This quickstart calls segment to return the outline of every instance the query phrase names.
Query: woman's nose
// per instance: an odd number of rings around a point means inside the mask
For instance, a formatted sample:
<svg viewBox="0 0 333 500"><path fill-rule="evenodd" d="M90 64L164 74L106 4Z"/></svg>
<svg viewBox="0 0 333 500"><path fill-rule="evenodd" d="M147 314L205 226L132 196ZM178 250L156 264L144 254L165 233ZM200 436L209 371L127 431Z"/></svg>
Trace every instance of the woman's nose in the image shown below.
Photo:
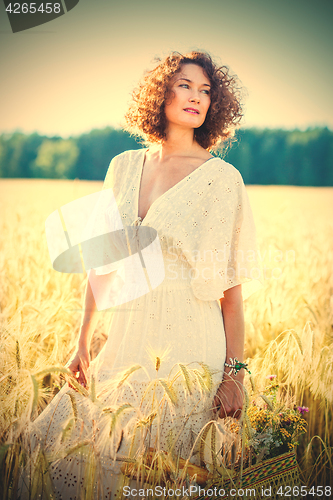
<svg viewBox="0 0 333 500"><path fill-rule="evenodd" d="M193 92L193 93L190 98L189 97L190 102L195 102L199 103L200 101L200 97L199 93Z"/></svg>

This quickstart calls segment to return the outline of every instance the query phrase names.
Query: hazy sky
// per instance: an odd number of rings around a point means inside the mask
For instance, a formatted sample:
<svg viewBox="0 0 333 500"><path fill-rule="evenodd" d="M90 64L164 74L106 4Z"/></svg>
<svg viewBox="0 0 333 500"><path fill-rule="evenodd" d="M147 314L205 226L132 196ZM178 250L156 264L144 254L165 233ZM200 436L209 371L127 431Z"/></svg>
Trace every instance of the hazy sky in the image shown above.
<svg viewBox="0 0 333 500"><path fill-rule="evenodd" d="M333 59L333 0L80 0L79 4L64 16L36 28L13 34L3 4L0 0L0 63L1 67L0 120L0 132L20 129L27 132L36 131L47 134L72 135L109 125L120 126L131 91L145 69L152 68L154 56L165 56L171 49L183 52L193 49L205 49L223 64L227 64L240 78L247 91L245 126L300 128L316 125L327 125L333 129L333 99L332 95Z"/></svg>

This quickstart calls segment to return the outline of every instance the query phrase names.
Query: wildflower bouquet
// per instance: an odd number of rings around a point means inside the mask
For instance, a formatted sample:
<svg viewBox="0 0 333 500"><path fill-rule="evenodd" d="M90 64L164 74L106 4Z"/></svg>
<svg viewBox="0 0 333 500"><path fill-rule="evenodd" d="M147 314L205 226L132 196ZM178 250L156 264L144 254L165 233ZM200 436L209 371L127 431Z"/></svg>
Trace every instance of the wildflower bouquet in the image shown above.
<svg viewBox="0 0 333 500"><path fill-rule="evenodd" d="M296 500L299 494L300 482L298 466L296 459L295 449L299 435L306 431L306 422L303 417L308 408L293 406L283 402L275 375L269 377L270 382L263 392L250 403L246 392L245 399L247 403L241 422L234 422L228 425L229 435L233 435L236 452L235 459L228 464L221 463L222 467L213 467L211 480L208 476L206 487L211 492L215 487L219 492L218 500L226 500L232 496L236 499L243 499L245 491L250 491L260 498L268 497L274 500L278 500L284 495ZM225 447L220 449L216 456L220 458L227 457ZM206 500L205 489L204 494L200 494L195 500Z"/></svg>
<svg viewBox="0 0 333 500"><path fill-rule="evenodd" d="M272 458L287 452L293 450L298 443L299 436L306 431L307 423L303 417L304 413L310 411L305 407L295 406L291 408L286 406L278 397L279 385L274 374L269 377L270 382L261 395L261 401L254 400L247 411L247 415L246 419L248 428L249 440L248 444L250 449L254 454L257 462L263 459Z"/></svg>

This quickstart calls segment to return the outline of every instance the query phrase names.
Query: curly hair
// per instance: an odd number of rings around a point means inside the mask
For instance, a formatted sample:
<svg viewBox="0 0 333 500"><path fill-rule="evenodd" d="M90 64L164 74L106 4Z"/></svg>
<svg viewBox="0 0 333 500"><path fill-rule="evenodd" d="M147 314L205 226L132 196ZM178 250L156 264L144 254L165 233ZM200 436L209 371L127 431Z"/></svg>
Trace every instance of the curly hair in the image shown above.
<svg viewBox="0 0 333 500"><path fill-rule="evenodd" d="M147 144L159 142L166 138L166 131L167 121L164 111L165 103L171 96L170 91L171 81L174 75L180 72L183 64L195 64L201 67L211 84L211 103L203 124L194 130L194 136L197 142L205 149L209 150L215 147L221 142L230 141L233 137L235 128L242 117L241 90L239 86L237 77L229 74L228 66L217 67L208 53L199 51L193 51L184 55L174 51L162 61L158 59L159 63L153 70L146 72L142 80L132 94L132 100L125 116L127 130L134 135L143 136Z"/></svg>

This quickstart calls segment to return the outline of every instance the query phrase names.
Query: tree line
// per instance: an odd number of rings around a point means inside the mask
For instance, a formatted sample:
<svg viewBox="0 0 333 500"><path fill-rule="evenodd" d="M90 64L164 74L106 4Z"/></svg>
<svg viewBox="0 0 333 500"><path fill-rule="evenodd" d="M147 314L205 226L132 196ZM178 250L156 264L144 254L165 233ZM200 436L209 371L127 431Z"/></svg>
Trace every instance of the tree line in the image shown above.
<svg viewBox="0 0 333 500"><path fill-rule="evenodd" d="M258 129L252 128L237 131L235 142L225 150L219 150L214 153L235 166L241 173L246 184L271 184L313 186L333 186L333 132L326 127L319 127L306 130ZM116 155L126 150L142 148L142 144L127 133L119 129L108 127L103 129L97 129L79 136L65 139L59 136L49 137L35 133L27 134L17 131L10 134L4 133L0 135L0 178L54 178L96 180L103 180L111 159Z"/></svg>

